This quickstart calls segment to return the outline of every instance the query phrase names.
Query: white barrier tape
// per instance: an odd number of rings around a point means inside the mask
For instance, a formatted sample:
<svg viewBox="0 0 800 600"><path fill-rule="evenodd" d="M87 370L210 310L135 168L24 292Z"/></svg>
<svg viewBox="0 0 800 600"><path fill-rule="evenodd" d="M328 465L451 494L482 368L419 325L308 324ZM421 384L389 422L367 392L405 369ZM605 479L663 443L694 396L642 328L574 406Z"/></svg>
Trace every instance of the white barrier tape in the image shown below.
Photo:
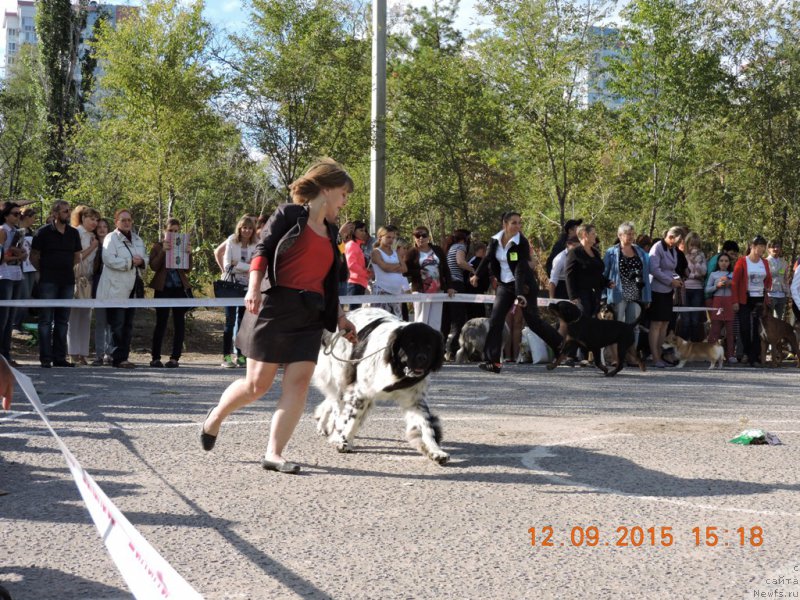
<svg viewBox="0 0 800 600"><path fill-rule="evenodd" d="M87 299L53 300L33 299L0 301L0 306L24 307L77 308L166 308L183 307L187 308L202 307L237 307L243 305L243 298L154 298L152 299ZM442 303L493 304L495 295L485 294L457 294L451 297L444 293L428 294L410 294L387 295L340 296L340 303L344 305L353 304L387 304L403 302L426 303ZM707 307L674 307L673 312L697 312L715 310ZM537 298L538 306L544 307L563 299Z"/></svg>
<svg viewBox="0 0 800 600"><path fill-rule="evenodd" d="M140 599L171 598L182 599L202 599L201 595L173 569L171 565L150 545L106 495L95 481L83 468L52 427L30 378L15 369L10 368L17 382L59 445L78 489L112 559L135 598Z"/></svg>

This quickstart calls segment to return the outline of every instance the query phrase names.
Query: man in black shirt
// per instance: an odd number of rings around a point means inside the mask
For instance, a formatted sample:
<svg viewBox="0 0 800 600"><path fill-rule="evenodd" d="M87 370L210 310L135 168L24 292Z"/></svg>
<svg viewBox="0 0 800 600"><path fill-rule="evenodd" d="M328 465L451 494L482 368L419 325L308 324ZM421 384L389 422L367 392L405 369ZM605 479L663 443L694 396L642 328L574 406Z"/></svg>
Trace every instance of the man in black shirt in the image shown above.
<svg viewBox="0 0 800 600"><path fill-rule="evenodd" d="M66 201L58 200L52 208L52 222L40 228L35 234L32 241L31 263L39 272L39 298L73 300L75 280L73 267L80 262L81 246L80 236L77 230L69 225L70 217L70 207ZM39 310L39 320L38 327L40 351L40 363L43 368L76 366L66 360L67 350L67 335L70 307L44 307Z"/></svg>

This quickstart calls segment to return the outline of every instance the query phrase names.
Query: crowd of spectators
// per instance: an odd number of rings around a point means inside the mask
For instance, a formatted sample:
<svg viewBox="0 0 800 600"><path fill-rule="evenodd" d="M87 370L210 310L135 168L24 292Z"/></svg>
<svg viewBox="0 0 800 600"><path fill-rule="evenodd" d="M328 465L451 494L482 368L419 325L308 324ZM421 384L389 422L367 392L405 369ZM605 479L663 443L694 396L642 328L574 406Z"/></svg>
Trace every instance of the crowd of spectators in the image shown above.
<svg viewBox="0 0 800 600"><path fill-rule="evenodd" d="M724 240L718 253L704 254L715 244L682 227L671 227L660 240L638 235L632 223L621 223L614 244L601 246L594 226L581 220L567 220L545 263L547 297L573 301L592 317L606 305L616 320L637 324L637 345L661 369L674 363L661 353L667 333L673 330L687 341L723 340L728 363L760 364L759 319L765 302L777 317L784 318L789 301L797 319L800 288L791 265L783 258L781 244L756 235L741 256L736 241ZM111 223L90 207L57 201L43 226L33 230L37 210L7 201L0 206L0 300L26 299L34 293L41 299L95 298L103 300L143 297L147 268L152 272L148 284L155 298L180 299L194 296L190 284L191 259L182 269L168 268L165 259L182 224L172 218L149 252L135 231L133 213L127 209L117 210ZM340 273L340 296L393 295L409 292L424 294L498 293L505 288L499 246L473 241L470 230L456 229L438 246L427 226L411 228L409 244L395 226L381 227L373 238L363 220L342 224L339 245L345 260ZM108 364L125 370L137 367L129 360L135 308L39 307L36 312L40 364L44 368ZM508 360L519 354L521 331L528 316L508 305L499 315L480 304L413 302L411 314L407 303L372 302L400 317L428 324L443 333L447 360L452 360L458 349L460 332L466 320L482 315L507 324L511 334L504 353ZM214 250L222 277L239 284L243 296L264 217L243 215L232 234ZM150 367L178 368L185 341L186 307L156 308ZM221 367L244 367L247 359L235 343L245 306L225 308ZM0 353L14 366L10 345L13 327L20 330L31 315L28 308L0 307ZM162 362L161 352L171 311L173 335L169 359ZM510 244L520 232L509 233L505 220L501 231L491 239ZM538 253L533 248L523 268L518 266L535 276ZM513 278L507 283L509 302L514 300ZM547 331L548 342L557 347L559 339ZM90 351L92 321L95 328L93 357ZM676 314L675 306L699 309Z"/></svg>

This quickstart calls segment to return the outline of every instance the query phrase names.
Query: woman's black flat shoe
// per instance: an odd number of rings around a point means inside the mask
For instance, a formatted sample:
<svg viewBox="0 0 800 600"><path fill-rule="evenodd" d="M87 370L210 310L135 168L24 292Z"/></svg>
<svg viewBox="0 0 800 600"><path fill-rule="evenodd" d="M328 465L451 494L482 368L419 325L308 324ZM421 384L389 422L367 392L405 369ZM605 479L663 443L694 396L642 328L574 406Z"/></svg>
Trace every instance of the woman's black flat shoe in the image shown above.
<svg viewBox="0 0 800 600"><path fill-rule="evenodd" d="M301 469L299 465L287 461L279 462L271 461L264 458L261 463L262 468L266 470L276 471L277 472L291 474L298 474Z"/></svg>
<svg viewBox="0 0 800 600"><path fill-rule="evenodd" d="M205 423L213 410L217 407L215 406L209 410L203 423L201 427L201 442L202 446L205 451L211 451L214 447L216 442L217 436L206 433L204 427Z"/></svg>
<svg viewBox="0 0 800 600"><path fill-rule="evenodd" d="M498 363L485 362L478 365L480 369L489 372L499 374L502 369L502 365Z"/></svg>

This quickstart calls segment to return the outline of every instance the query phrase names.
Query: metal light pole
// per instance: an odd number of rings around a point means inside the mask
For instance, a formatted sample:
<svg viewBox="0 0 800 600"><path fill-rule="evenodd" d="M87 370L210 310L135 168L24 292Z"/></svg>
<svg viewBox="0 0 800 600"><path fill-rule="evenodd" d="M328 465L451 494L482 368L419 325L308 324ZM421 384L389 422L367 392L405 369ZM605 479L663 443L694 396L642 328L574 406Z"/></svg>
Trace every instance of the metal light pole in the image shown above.
<svg viewBox="0 0 800 600"><path fill-rule="evenodd" d="M373 36L372 59L372 106L371 129L372 136L371 151L370 195L370 231L374 234L378 228L384 225L385 217L385 126L386 104L386 17L387 5L386 0L373 0Z"/></svg>

